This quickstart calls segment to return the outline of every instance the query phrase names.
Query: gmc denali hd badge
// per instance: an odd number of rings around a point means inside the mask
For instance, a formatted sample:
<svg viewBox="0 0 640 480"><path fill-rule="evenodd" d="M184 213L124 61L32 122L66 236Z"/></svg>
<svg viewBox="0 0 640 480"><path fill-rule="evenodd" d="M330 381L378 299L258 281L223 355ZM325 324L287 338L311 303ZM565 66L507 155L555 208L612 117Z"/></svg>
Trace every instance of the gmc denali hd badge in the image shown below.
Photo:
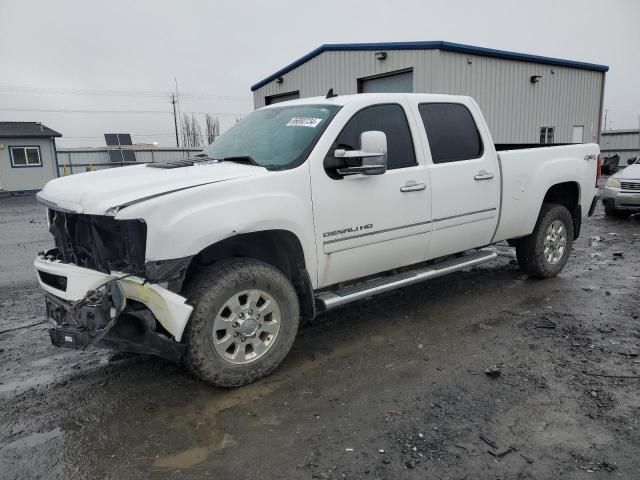
<svg viewBox="0 0 640 480"><path fill-rule="evenodd" d="M333 231L323 233L323 237L325 238L348 233L352 233L370 229L373 227L373 224L365 224L365 225L350 227Z"/></svg>

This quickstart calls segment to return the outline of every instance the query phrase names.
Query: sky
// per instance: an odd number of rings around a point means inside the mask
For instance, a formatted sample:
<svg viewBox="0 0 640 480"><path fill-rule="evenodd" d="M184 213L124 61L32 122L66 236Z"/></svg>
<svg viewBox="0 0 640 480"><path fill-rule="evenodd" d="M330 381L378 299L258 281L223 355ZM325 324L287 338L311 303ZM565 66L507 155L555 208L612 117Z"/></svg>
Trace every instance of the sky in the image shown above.
<svg viewBox="0 0 640 480"><path fill-rule="evenodd" d="M169 94L178 86L181 112L194 112L204 126L204 112L219 117L222 132L254 108L250 86L324 43L442 40L478 46L610 65L606 80L605 101L608 129L637 128L640 111L640 0L368 0L364 1L246 0L106 0L0 0L0 121L39 121L65 135L57 142L60 147L104 146L103 133L131 133L135 142L176 146Z"/></svg>

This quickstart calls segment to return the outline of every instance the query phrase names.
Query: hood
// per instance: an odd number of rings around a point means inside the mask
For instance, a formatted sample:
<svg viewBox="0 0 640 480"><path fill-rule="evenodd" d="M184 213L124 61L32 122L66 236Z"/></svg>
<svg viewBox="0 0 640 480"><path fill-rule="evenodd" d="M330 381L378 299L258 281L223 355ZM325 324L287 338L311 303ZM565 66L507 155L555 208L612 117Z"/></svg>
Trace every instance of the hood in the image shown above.
<svg viewBox="0 0 640 480"><path fill-rule="evenodd" d="M157 168L150 168L144 165L120 167L62 177L48 182L36 198L51 208L73 212L98 215L115 215L118 210L132 204L185 189L252 176L269 174L266 168L229 162L222 162L167 169Z"/></svg>
<svg viewBox="0 0 640 480"><path fill-rule="evenodd" d="M614 177L622 180L625 179L640 179L640 163L636 163L629 166L620 171L613 175Z"/></svg>

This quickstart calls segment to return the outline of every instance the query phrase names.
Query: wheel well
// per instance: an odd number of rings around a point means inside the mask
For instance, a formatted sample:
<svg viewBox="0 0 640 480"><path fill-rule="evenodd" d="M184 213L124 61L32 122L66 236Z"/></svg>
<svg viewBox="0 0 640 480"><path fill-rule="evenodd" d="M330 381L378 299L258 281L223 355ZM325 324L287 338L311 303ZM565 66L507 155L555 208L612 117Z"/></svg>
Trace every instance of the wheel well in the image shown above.
<svg viewBox="0 0 640 480"><path fill-rule="evenodd" d="M562 205L566 207L572 215L574 230L574 239L578 238L580 232L582 215L579 199L580 199L580 189L578 183L574 182L564 182L552 186L547 192L542 203L552 203Z"/></svg>
<svg viewBox="0 0 640 480"><path fill-rule="evenodd" d="M295 234L285 230L268 230L237 235L226 239L209 246L194 256L186 272L184 284L188 283L202 268L218 261L230 258L250 258L263 261L277 268L285 274L292 283L299 297L301 314L304 319L312 319L315 315L315 302L310 278L306 268L304 254L301 243Z"/></svg>

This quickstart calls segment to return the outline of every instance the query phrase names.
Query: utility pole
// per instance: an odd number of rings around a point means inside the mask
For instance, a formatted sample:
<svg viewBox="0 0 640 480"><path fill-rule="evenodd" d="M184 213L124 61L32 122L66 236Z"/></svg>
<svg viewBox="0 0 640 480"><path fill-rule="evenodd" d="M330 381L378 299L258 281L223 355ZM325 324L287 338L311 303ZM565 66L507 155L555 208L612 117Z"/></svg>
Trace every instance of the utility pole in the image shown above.
<svg viewBox="0 0 640 480"><path fill-rule="evenodd" d="M608 109L605 109L604 125L604 129L606 132L607 128L607 123Z"/></svg>
<svg viewBox="0 0 640 480"><path fill-rule="evenodd" d="M180 147L179 143L178 126L177 122L176 105L177 101L174 94L172 92L171 97L171 102L173 109L174 125L176 141L176 147Z"/></svg>

